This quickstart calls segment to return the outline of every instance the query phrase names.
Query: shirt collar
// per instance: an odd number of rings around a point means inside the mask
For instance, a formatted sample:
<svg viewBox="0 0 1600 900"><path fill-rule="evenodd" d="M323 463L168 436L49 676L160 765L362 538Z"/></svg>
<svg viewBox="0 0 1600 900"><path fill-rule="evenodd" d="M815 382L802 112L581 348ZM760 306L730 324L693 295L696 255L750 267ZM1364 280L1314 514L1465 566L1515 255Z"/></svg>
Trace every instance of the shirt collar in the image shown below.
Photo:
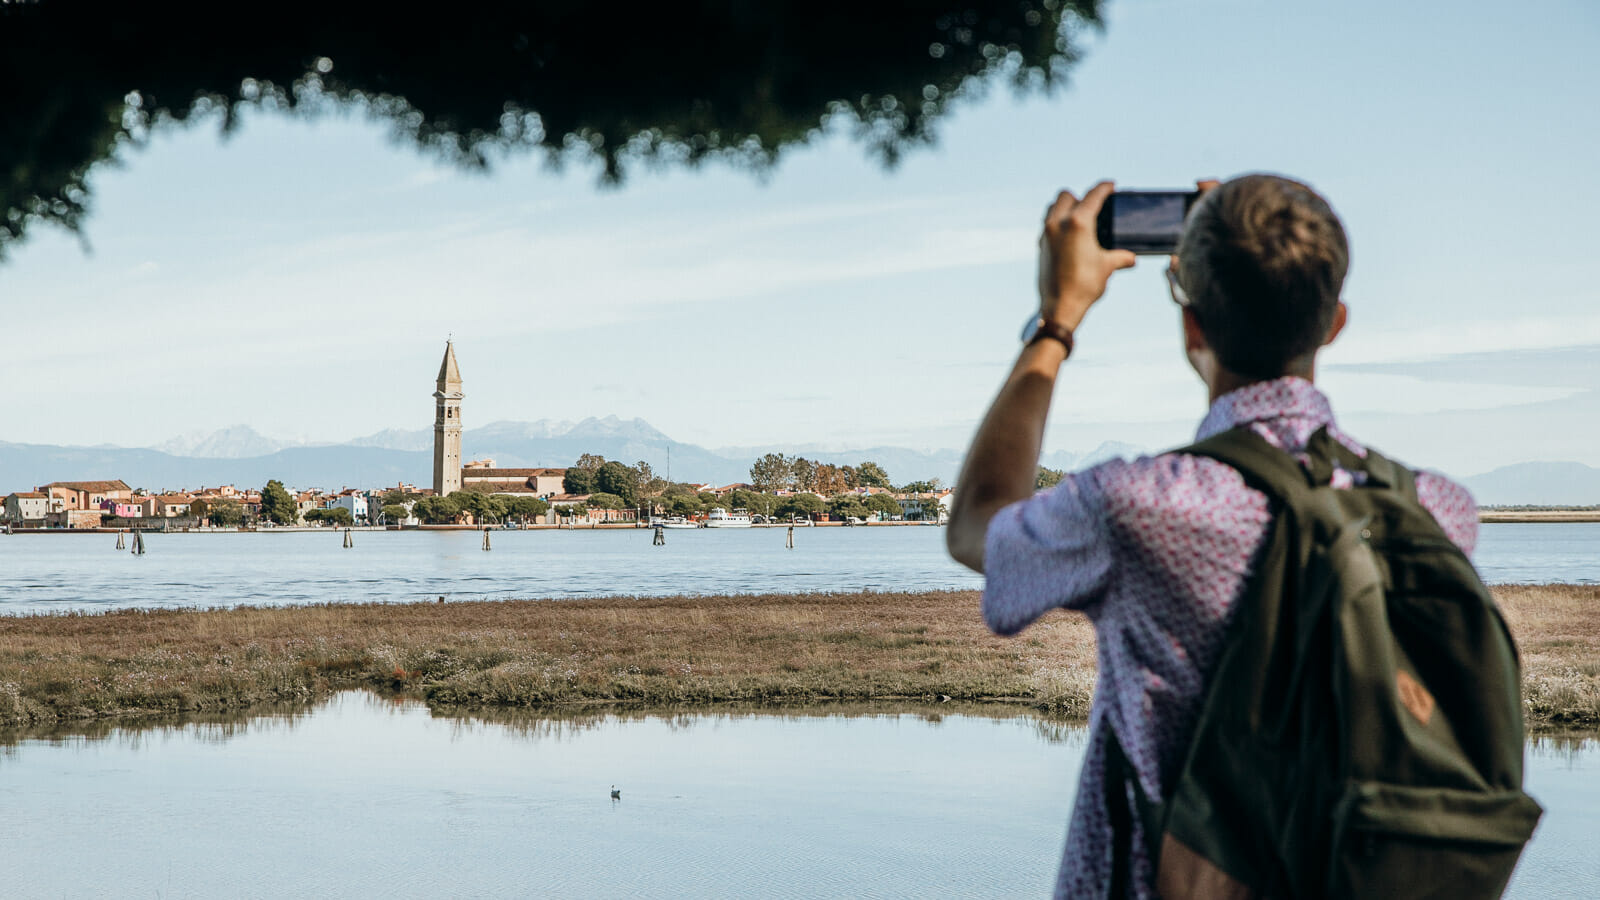
<svg viewBox="0 0 1600 900"><path fill-rule="evenodd" d="M1314 428L1335 425L1331 406L1325 395L1306 379L1296 376L1285 376L1274 380L1252 383L1228 393L1215 401L1198 428L1196 440L1201 441L1241 425L1277 419L1309 420Z"/></svg>

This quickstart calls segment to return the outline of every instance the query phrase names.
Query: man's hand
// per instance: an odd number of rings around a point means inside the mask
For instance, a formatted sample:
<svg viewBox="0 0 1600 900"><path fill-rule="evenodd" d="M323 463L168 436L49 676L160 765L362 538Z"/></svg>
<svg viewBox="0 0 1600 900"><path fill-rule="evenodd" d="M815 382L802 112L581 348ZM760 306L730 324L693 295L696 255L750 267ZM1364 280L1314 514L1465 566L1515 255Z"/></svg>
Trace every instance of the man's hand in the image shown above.
<svg viewBox="0 0 1600 900"><path fill-rule="evenodd" d="M1108 280L1115 271L1134 266L1137 256L1128 250L1106 250L1099 245L1096 233L1096 219L1106 199L1115 189L1111 181L1101 181L1080 201L1069 191L1062 191L1047 211L1040 241L1039 273L1040 313L1046 319L1076 329L1091 305L1104 294Z"/></svg>

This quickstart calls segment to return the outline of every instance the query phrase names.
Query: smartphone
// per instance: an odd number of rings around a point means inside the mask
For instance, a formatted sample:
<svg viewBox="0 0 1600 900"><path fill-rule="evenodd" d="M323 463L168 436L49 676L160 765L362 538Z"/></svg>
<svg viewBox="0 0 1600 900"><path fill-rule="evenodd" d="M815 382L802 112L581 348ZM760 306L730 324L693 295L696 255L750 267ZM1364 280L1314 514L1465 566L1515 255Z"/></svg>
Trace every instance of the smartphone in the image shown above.
<svg viewBox="0 0 1600 900"><path fill-rule="evenodd" d="M1138 254L1171 254L1175 252L1189 210L1200 195L1198 190L1179 191L1134 190L1114 192L1108 197L1097 218L1097 235L1101 246L1107 249L1126 249Z"/></svg>

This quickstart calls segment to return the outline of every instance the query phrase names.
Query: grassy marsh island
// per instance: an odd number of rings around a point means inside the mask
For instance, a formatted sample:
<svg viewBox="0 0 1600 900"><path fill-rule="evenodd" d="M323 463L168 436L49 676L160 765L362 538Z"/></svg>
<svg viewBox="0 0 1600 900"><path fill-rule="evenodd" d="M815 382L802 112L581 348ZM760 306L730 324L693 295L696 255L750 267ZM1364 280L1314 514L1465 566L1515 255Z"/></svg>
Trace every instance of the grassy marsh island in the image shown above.
<svg viewBox="0 0 1600 900"><path fill-rule="evenodd" d="M1479 509L1479 523L1593 523L1600 522L1600 507L1488 507Z"/></svg>
<svg viewBox="0 0 1600 900"><path fill-rule="evenodd" d="M697 597L503 601L185 610L130 610L105 613L0 617L0 726L242 710L260 704L310 700L336 689L362 688L421 697L433 706L569 710L592 706L707 707L723 704L810 704L833 701L960 701L1020 705L1074 719L1087 715L1096 666L1092 628L1080 614L1052 614L1014 640L991 636L978 618L976 591L940 591L921 593L787 594ZM1527 711L1532 726L1589 727L1600 722L1600 584L1495 587L1523 655Z"/></svg>

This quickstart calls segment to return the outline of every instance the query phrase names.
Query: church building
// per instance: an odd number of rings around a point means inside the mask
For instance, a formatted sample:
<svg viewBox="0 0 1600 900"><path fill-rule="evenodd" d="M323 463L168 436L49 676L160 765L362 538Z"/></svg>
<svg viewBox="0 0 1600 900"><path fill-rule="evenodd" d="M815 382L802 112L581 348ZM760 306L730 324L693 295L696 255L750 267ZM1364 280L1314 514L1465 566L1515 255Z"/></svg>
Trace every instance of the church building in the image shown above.
<svg viewBox="0 0 1600 900"><path fill-rule="evenodd" d="M452 343L448 340L436 383L433 467L433 490L436 496L445 496L470 485L473 490L508 497L530 496L548 499L561 493L566 470L562 468L496 468L492 459L462 464L462 423L461 419L462 381Z"/></svg>

